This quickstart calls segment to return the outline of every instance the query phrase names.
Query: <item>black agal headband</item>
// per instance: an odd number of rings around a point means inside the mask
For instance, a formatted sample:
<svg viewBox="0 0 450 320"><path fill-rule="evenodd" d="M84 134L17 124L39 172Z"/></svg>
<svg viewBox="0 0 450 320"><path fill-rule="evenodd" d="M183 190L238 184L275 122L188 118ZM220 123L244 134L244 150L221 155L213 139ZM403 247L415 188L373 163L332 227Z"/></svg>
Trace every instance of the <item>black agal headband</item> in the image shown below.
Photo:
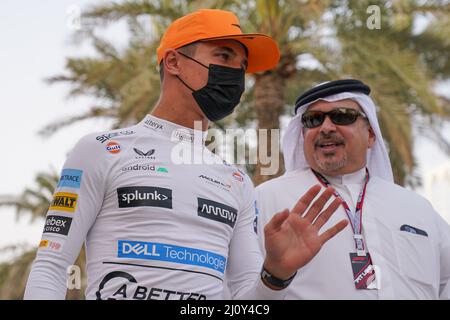
<svg viewBox="0 0 450 320"><path fill-rule="evenodd" d="M298 108L301 106L316 100L322 98L332 95L345 92L360 92L369 95L370 91L370 87L358 80L352 79L341 79L343 80L338 80L326 82L318 85L310 89L297 98L295 105L295 113L297 113Z"/></svg>

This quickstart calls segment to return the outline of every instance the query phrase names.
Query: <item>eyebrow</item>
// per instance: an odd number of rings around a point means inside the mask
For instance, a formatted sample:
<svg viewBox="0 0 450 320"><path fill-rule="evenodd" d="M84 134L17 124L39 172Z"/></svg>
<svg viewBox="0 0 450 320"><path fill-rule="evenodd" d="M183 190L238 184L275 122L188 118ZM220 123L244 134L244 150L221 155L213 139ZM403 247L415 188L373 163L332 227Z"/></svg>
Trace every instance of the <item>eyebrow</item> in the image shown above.
<svg viewBox="0 0 450 320"><path fill-rule="evenodd" d="M233 49L227 46L220 46L222 47L215 48L214 52L223 51L225 51L231 55L231 56L236 57L237 54L236 53ZM246 70L248 66L248 61L245 57L240 64L245 67Z"/></svg>

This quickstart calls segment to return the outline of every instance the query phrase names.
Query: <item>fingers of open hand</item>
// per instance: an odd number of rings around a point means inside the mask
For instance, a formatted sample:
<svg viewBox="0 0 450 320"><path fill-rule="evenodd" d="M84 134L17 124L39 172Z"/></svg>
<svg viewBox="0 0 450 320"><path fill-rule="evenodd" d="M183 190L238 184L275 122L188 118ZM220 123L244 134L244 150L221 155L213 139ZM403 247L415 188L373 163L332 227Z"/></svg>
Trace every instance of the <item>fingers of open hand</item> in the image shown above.
<svg viewBox="0 0 450 320"><path fill-rule="evenodd" d="M335 198L331 204L320 214L314 222L314 224L317 228L319 230L325 224L337 209L338 209L342 202L339 198Z"/></svg>
<svg viewBox="0 0 450 320"><path fill-rule="evenodd" d="M323 233L319 236L320 239L322 244L326 243L326 242L332 238L341 231L348 225L348 220L341 220L341 221Z"/></svg>
<svg viewBox="0 0 450 320"><path fill-rule="evenodd" d="M290 210L286 209L274 215L270 221L265 225L264 230L265 234L270 234L279 231L283 223L287 218L289 215L289 211Z"/></svg>
<svg viewBox="0 0 450 320"><path fill-rule="evenodd" d="M333 194L334 193L334 189L330 187L329 187L325 189L325 190L319 197L312 205L304 217L304 218L310 222L313 222L320 213L325 205Z"/></svg>
<svg viewBox="0 0 450 320"><path fill-rule="evenodd" d="M301 197L292 210L292 213L296 213L297 214L302 215L309 206L310 204L321 190L321 186L319 185L315 185L312 187Z"/></svg>

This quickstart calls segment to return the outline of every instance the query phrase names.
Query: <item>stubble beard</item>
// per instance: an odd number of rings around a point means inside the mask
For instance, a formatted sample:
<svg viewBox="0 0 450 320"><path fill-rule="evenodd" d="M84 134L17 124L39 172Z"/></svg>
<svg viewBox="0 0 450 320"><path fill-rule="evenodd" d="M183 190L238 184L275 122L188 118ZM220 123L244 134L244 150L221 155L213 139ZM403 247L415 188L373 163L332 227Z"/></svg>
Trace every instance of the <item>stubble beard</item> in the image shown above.
<svg viewBox="0 0 450 320"><path fill-rule="evenodd" d="M328 155L330 156L325 155L325 160L320 159L317 154L318 153L314 153L313 157L318 167L325 173L330 173L335 172L341 169L346 166L347 162L347 157L345 153L344 154L342 158L340 160L334 161L333 160L327 161L327 158L330 157L330 158L334 156L334 152L332 155Z"/></svg>

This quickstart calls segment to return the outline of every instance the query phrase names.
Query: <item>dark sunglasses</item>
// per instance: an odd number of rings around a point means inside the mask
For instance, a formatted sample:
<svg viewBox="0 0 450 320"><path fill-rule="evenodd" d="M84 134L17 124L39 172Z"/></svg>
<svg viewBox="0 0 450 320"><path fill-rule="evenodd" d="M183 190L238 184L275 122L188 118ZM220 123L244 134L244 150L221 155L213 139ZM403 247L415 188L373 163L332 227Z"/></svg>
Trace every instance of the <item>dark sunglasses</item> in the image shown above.
<svg viewBox="0 0 450 320"><path fill-rule="evenodd" d="M349 125L353 123L360 117L367 119L366 115L360 111L349 108L337 108L330 111L326 112L315 110L308 111L303 114L301 119L302 123L305 128L314 128L320 126L325 121L325 117L328 116L334 125Z"/></svg>

